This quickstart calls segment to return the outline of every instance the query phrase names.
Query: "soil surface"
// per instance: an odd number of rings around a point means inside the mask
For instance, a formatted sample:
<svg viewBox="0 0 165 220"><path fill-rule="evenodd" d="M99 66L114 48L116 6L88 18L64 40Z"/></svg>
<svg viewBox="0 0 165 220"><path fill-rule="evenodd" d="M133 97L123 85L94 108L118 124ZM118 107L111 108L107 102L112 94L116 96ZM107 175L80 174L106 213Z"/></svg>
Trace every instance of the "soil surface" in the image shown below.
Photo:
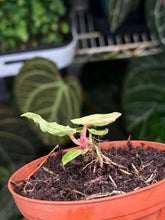
<svg viewBox="0 0 165 220"><path fill-rule="evenodd" d="M112 147L108 150L102 150L103 154L110 158L111 164L104 164L102 169L97 161L91 158L89 153L85 156L80 156L70 162L63 168L61 161L63 153L61 150L57 155L50 156L46 162L36 172L29 180L20 185L16 185L15 192L29 198L52 201L67 201L92 199L97 198L120 194L136 190L155 183L165 178L165 151L159 151L156 149L147 146L147 150L143 149L144 144L135 148L132 147L131 142L128 141L128 149L118 148L116 149Z"/></svg>

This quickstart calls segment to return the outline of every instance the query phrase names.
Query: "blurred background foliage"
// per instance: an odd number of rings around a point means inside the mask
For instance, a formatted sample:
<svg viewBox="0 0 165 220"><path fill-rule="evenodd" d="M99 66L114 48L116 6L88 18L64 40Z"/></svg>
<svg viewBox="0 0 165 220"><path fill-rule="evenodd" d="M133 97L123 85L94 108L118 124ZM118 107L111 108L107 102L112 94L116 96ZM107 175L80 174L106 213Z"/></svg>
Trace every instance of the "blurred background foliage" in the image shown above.
<svg viewBox="0 0 165 220"><path fill-rule="evenodd" d="M22 219L7 188L7 182L12 173L24 164L40 156L48 153L57 142L64 148L71 147L70 143L65 139L61 140L41 134L38 129L31 124L28 120L20 119L20 114L26 111L34 111L41 114L45 119L65 124L73 118L89 114L100 113L106 113L116 111L122 112L122 117L114 124L109 126L110 131L109 135L105 136L105 140L119 140L128 139L130 134L132 139L140 139L165 142L165 54L164 50L165 18L165 11L163 1L145 0L145 14L147 23L150 30L162 45L162 53L146 57L126 59L115 59L107 61L84 64L79 75L72 73L78 77L69 76L66 69L59 71L54 63L49 60L37 57L26 62L16 77L5 78L5 83L7 90L9 99L4 103L0 104L0 202L1 206L0 211L0 219L7 220L15 220ZM21 18L17 15L10 24L16 28L14 33L10 32L10 26L8 26L8 32L2 28L0 23L0 31L6 34L5 39L11 38L12 34L17 34L21 33L21 44L27 39L30 32L27 32L23 19L29 13L27 12L30 2L21 0L8 1L8 5L3 8L4 0L0 4L4 10L0 10L0 20L2 21L3 13L11 12L15 12L16 8L13 4L28 5L21 12ZM132 11L137 9L139 1L134 5L128 0L129 7L124 12L126 1L116 0L117 1L109 0L106 4L113 5L113 9L119 6L117 15L114 10L109 11L110 24L112 31L121 26L124 20ZM47 27L40 29L41 22L39 18L44 9L45 0L37 11L39 1L31 1L33 5L34 18L37 22L37 26L49 41L46 35ZM62 17L65 11L62 5L58 4L58 0L54 0L59 7L58 11ZM34 37L36 30L31 27L32 32L30 36ZM54 14L57 9L53 6L50 6ZM12 42L6 47L11 48L15 46ZM47 15L42 18L47 23ZM68 29L62 25L64 29L64 33ZM0 35L0 41L4 40ZM105 0L102 5L105 6ZM53 30L57 27L53 26ZM2 23L5 22L5 17ZM121 17L118 16L122 13Z"/></svg>
<svg viewBox="0 0 165 220"><path fill-rule="evenodd" d="M165 54L163 53L158 55L150 56L143 58L136 58L131 61L125 77L123 85L122 100L122 110L124 117L127 131L131 134L133 139L150 140L162 142L165 142Z"/></svg>
<svg viewBox="0 0 165 220"><path fill-rule="evenodd" d="M39 114L46 120L50 122L55 121L60 124L65 125L69 125L72 123L70 121L71 119L80 117L81 113L82 103L82 91L81 86L79 82L76 78L72 76L62 77L57 67L54 63L49 60L42 58L37 57L27 61L23 66L18 74L15 78L14 87L16 100L21 113L30 112L34 112ZM52 146L59 144L60 145L64 145L69 142L69 138L67 136L61 137L53 136L46 133L41 132L39 128L35 126L31 122L31 125L39 135L44 143L47 145Z"/></svg>
<svg viewBox="0 0 165 220"><path fill-rule="evenodd" d="M49 0L45 1L41 0L30 1L20 0L13 0L9 1L5 0L1 0L0 3L0 53L4 52L19 49L25 49L25 48L41 46L47 44L55 44L60 43L65 39L65 35L70 31L68 20L67 22L66 17L68 12L63 0Z"/></svg>

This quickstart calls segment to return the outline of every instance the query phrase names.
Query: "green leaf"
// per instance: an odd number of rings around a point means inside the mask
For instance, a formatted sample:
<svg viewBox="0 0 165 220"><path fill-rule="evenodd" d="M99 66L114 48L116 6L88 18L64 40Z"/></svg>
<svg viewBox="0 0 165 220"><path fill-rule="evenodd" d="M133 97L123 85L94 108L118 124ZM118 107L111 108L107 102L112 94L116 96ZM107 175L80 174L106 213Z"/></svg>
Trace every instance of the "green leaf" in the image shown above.
<svg viewBox="0 0 165 220"><path fill-rule="evenodd" d="M7 187L8 181L11 176L16 170L22 166L22 164L8 164L8 165L4 167L0 166L0 205L1 203L0 210L0 219L6 220L13 219L18 219L19 213L19 212L16 206L13 198ZM14 218L15 217L17 218Z"/></svg>
<svg viewBox="0 0 165 220"><path fill-rule="evenodd" d="M77 149L72 149L74 150L71 150L64 155L62 159L63 166L67 165L66 164L74 159L80 155L83 155L85 152L81 150Z"/></svg>
<svg viewBox="0 0 165 220"><path fill-rule="evenodd" d="M164 2L160 0L159 1L151 0L146 0L145 5L146 10L144 11L146 12L147 24L151 32L152 33L160 40L162 44L165 44L165 24L164 26L165 20L165 9Z"/></svg>
<svg viewBox="0 0 165 220"><path fill-rule="evenodd" d="M164 72L165 66L165 57L164 53L158 55L140 58L133 60L132 61L127 72L124 82L123 94L122 99L122 109L124 116L125 124L127 131L131 134L133 139L140 139L156 141L165 142L165 80L165 76Z"/></svg>
<svg viewBox="0 0 165 220"><path fill-rule="evenodd" d="M124 21L128 16L131 10L134 10L132 9L137 8L138 3L139 5L139 0L136 0L135 2L131 0L106 0L105 7L106 12L110 26L110 30L112 33L116 31L117 29Z"/></svg>
<svg viewBox="0 0 165 220"><path fill-rule="evenodd" d="M0 161L0 165L4 165L10 163L8 162L24 161L25 164L33 159L34 159L36 152L37 147L41 144L36 136L28 126L28 122L19 118L17 113L10 107L0 108Z"/></svg>
<svg viewBox="0 0 165 220"><path fill-rule="evenodd" d="M81 133L83 129L83 127L77 127L79 128L75 128L77 133Z"/></svg>
<svg viewBox="0 0 165 220"><path fill-rule="evenodd" d="M107 134L109 131L110 130L106 128L102 130L97 130L93 128L88 128L88 131L93 134L96 135L102 136Z"/></svg>
<svg viewBox="0 0 165 220"><path fill-rule="evenodd" d="M104 114L97 114L86 116L84 117L71 120L73 122L71 123L78 124L87 125L100 126L104 126L109 124L113 122L119 117L121 116L121 113L117 112L112 112L114 113Z"/></svg>
<svg viewBox="0 0 165 220"><path fill-rule="evenodd" d="M39 124L39 126L41 130L41 131L49 133L49 134L61 136L70 135L76 133L76 129L70 128L72 127L60 125L55 122L48 122L43 119L40 115L34 113L28 112L23 114L22 113L21 117L26 117L33 120L36 124Z"/></svg>
<svg viewBox="0 0 165 220"><path fill-rule="evenodd" d="M64 21L61 25L61 27L62 33L66 34L69 33L69 24L65 22Z"/></svg>
<svg viewBox="0 0 165 220"><path fill-rule="evenodd" d="M21 113L30 112L34 112L38 114L47 121L51 122L55 122L59 124L71 126L71 119L78 117L80 117L82 104L81 85L75 77L67 77L63 79L55 63L47 59L36 57L27 61L26 61L20 71L17 75L14 82L15 96ZM33 129L42 140L45 144L50 146L58 144L62 146L69 142L71 140L66 136L60 137L41 132L33 123L29 123Z"/></svg>

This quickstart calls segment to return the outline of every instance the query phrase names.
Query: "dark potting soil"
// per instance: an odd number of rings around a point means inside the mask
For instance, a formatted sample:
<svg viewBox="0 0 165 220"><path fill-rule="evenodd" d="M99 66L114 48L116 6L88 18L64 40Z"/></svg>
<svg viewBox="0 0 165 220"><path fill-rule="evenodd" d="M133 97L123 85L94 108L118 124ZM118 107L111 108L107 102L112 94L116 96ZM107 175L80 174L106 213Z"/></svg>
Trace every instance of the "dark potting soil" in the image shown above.
<svg viewBox="0 0 165 220"><path fill-rule="evenodd" d="M128 141L128 149L118 148L117 149L113 147L108 150L102 150L103 154L110 158L111 164L104 164L102 169L96 160L91 160L90 155L80 156L69 163L63 168L61 161L63 153L61 150L57 155L50 156L46 162L35 173L29 180L20 185L16 185L15 192L29 198L52 201L67 201L92 199L97 198L120 194L136 190L155 183L165 178L165 151L159 151L148 146L146 151L143 147L143 143L135 148L132 147L131 142Z"/></svg>

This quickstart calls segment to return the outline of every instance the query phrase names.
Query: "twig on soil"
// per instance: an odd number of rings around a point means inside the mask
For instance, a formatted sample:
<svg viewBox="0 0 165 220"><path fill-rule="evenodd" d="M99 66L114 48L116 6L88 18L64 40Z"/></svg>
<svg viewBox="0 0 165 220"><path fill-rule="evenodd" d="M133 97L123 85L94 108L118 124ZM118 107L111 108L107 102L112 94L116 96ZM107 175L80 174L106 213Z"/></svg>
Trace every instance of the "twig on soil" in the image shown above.
<svg viewBox="0 0 165 220"><path fill-rule="evenodd" d="M87 195L86 194L76 190L72 190L72 192L74 192L78 194L83 195L86 199Z"/></svg>
<svg viewBox="0 0 165 220"><path fill-rule="evenodd" d="M124 173L128 175L130 175L132 174L127 171L120 168L117 169Z"/></svg>
<svg viewBox="0 0 165 220"><path fill-rule="evenodd" d="M23 189L24 193L28 192L26 190L26 188L28 184L31 185L33 185L31 183L27 181Z"/></svg>
<svg viewBox="0 0 165 220"><path fill-rule="evenodd" d="M52 150L44 159L39 165L26 179L21 181L22 182L16 183L17 186L22 184L28 180L29 180L32 175L46 162L48 158L59 146L60 145L56 145Z"/></svg>
<svg viewBox="0 0 165 220"><path fill-rule="evenodd" d="M151 161L145 165L141 165L143 166L140 168L140 172L141 171L147 167L152 163L153 163L153 160Z"/></svg>
<svg viewBox="0 0 165 220"><path fill-rule="evenodd" d="M139 171L138 170L133 163L131 164L133 168L134 169L136 174L139 174Z"/></svg>
<svg viewBox="0 0 165 220"><path fill-rule="evenodd" d="M133 168L135 171L135 173L139 179L145 183L146 185L150 185L148 183L142 175L141 176L139 172L133 163L131 164Z"/></svg>
<svg viewBox="0 0 165 220"><path fill-rule="evenodd" d="M110 174L109 177L111 181L115 188L117 188L117 186L115 182L111 176Z"/></svg>
<svg viewBox="0 0 165 220"><path fill-rule="evenodd" d="M82 172L84 170L90 165L94 162L98 161L96 160L92 160L92 161L88 163L84 168L83 166Z"/></svg>
<svg viewBox="0 0 165 220"><path fill-rule="evenodd" d="M42 169L51 174L56 176L60 176L47 168L43 166Z"/></svg>
<svg viewBox="0 0 165 220"><path fill-rule="evenodd" d="M105 193L101 193L93 194L89 196L86 197L86 199L89 199L87 200L92 199L93 199L105 197L113 195L118 195L126 193L122 191L113 190L113 191L109 193L110 192Z"/></svg>
<svg viewBox="0 0 165 220"><path fill-rule="evenodd" d="M88 187L97 182L103 182L103 180L105 184L104 178L100 176L100 177L93 179L85 183L84 186L88 186ZM108 182L107 181L107 183L108 183Z"/></svg>

